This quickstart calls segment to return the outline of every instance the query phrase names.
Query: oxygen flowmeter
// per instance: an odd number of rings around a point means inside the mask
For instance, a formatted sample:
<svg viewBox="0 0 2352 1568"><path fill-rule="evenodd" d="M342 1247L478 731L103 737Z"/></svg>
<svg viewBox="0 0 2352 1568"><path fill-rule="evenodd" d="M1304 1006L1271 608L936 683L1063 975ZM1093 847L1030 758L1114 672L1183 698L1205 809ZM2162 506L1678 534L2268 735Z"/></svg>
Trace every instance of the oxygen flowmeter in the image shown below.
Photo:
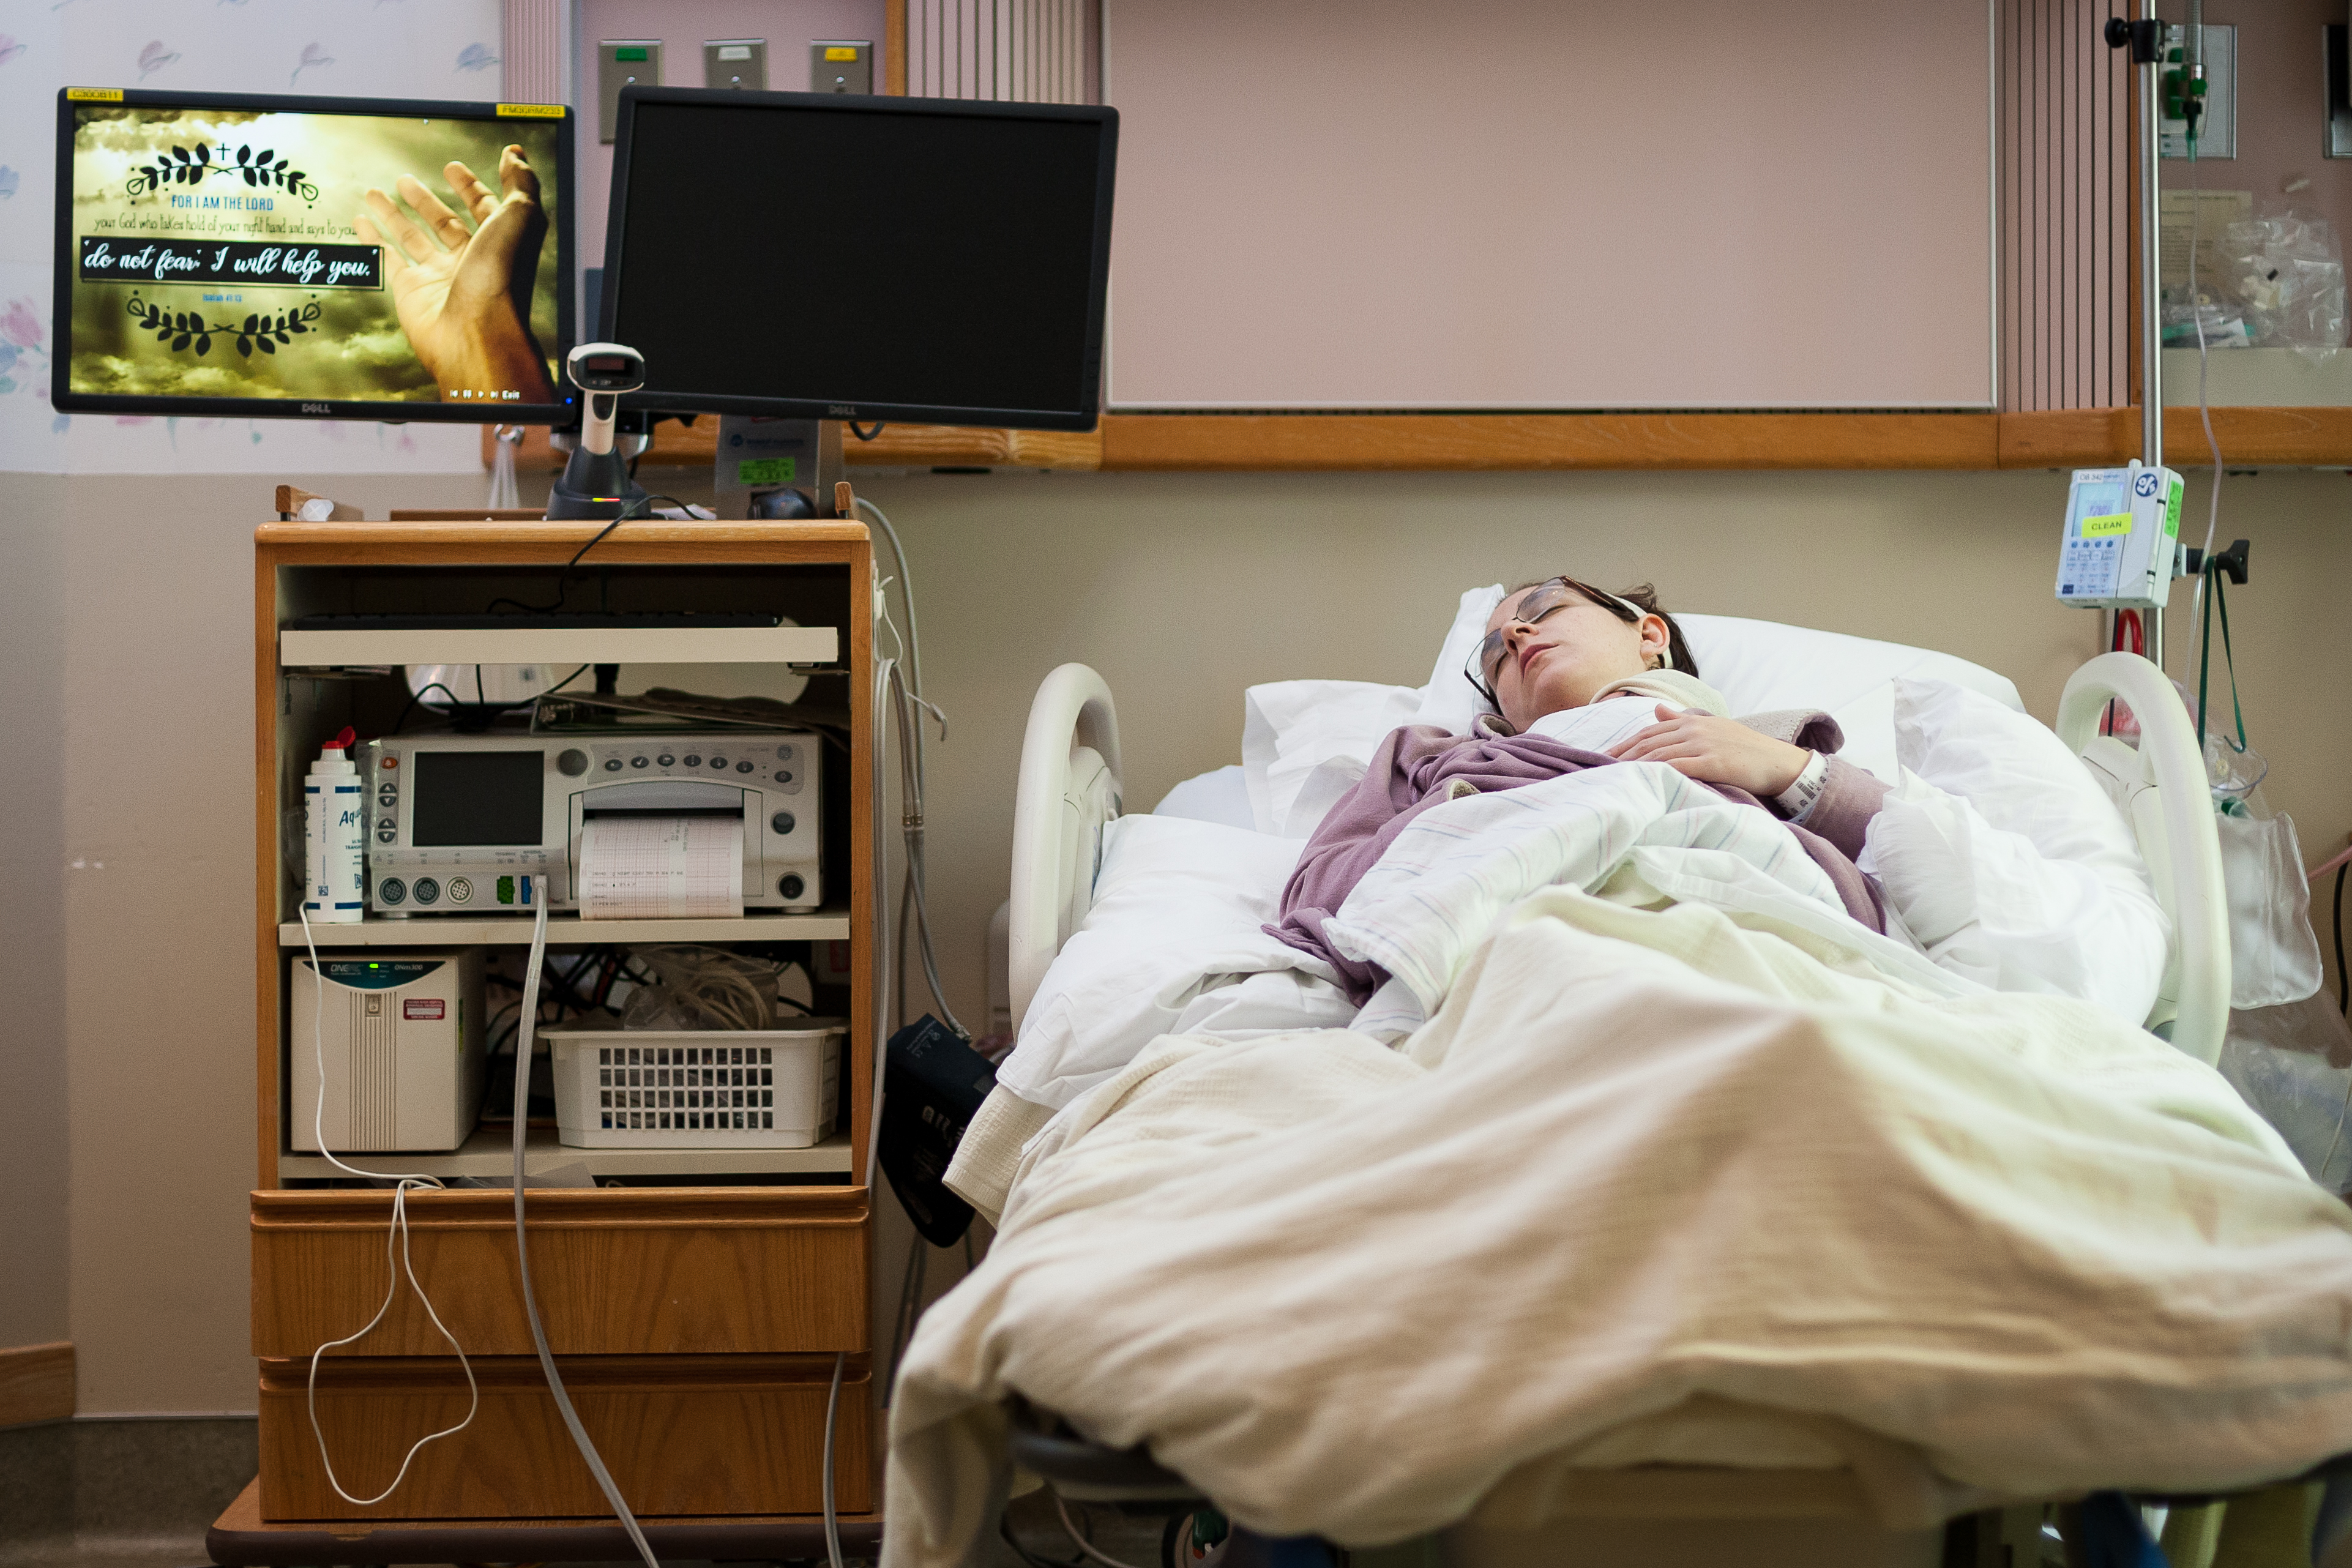
<svg viewBox="0 0 2352 1568"><path fill-rule="evenodd" d="M2099 608L2161 608L2177 568L2179 526L2184 486L2180 476L2169 469L2132 460L2126 467L2075 470L2072 478L2056 581L2057 598L2073 606Z"/></svg>

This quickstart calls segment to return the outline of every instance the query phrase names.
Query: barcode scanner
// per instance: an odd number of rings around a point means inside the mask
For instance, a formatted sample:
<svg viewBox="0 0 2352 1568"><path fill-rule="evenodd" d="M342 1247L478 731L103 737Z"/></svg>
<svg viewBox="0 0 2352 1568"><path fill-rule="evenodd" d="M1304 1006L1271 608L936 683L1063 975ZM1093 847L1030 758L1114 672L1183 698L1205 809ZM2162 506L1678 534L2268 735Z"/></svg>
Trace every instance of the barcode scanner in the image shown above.
<svg viewBox="0 0 2352 1568"><path fill-rule="evenodd" d="M551 493L545 516L551 520L614 520L650 498L629 475L627 464L615 451L614 429L621 395L642 388L646 379L644 358L635 350L615 342L593 342L576 346L566 358L566 374L583 392L582 435Z"/></svg>

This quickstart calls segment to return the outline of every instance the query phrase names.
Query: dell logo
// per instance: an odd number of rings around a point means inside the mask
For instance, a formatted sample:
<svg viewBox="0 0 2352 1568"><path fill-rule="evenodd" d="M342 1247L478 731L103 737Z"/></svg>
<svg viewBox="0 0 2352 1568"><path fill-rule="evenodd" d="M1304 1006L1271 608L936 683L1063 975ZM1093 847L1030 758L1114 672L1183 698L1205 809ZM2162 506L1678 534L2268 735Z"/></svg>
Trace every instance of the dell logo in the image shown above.
<svg viewBox="0 0 2352 1568"><path fill-rule="evenodd" d="M855 405L828 405L827 414L829 417L853 419L858 417Z"/></svg>
<svg viewBox="0 0 2352 1568"><path fill-rule="evenodd" d="M323 403L303 403L300 411L305 414L326 416L331 414L331 405Z"/></svg>

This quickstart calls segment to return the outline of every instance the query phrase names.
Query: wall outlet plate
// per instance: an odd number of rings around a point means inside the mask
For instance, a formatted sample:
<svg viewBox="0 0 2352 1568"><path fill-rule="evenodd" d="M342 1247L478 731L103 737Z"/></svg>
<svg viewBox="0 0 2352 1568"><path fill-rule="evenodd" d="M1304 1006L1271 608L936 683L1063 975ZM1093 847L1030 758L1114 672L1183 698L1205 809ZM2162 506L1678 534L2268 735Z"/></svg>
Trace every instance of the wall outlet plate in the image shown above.
<svg viewBox="0 0 2352 1568"><path fill-rule="evenodd" d="M629 85L656 86L662 84L662 41L648 39L608 39L598 42L598 135L600 142L609 144L616 141L617 99L623 88Z"/></svg>
<svg viewBox="0 0 2352 1568"><path fill-rule="evenodd" d="M869 40L813 40L810 46L810 88L813 92L870 95L873 91L873 43Z"/></svg>
<svg viewBox="0 0 2352 1568"><path fill-rule="evenodd" d="M761 91L768 88L764 39L755 38L706 40L702 47L706 88Z"/></svg>

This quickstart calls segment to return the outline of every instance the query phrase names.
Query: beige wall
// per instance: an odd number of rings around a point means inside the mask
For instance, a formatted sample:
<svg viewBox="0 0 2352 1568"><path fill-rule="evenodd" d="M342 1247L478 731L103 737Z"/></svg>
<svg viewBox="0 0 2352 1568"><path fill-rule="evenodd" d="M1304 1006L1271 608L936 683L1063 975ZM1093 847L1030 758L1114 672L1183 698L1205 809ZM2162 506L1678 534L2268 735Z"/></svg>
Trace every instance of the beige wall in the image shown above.
<svg viewBox="0 0 2352 1568"><path fill-rule="evenodd" d="M1118 695L1132 806L1147 810L1178 779L1237 758L1241 688L1254 681L1314 674L1419 683L1461 586L1567 568L1607 583L1653 577L1675 607L1772 616L1943 647L2008 672L2046 718L2071 668L2092 650L2095 619L2050 600L2063 477L2034 475L919 476L864 481L903 531L920 589L929 690L950 716L950 739L932 752L931 860L943 966L958 1008L980 1012L983 925L1005 888L1018 737L1037 679L1065 658L1095 663ZM79 1351L86 1412L250 1410L245 1194L252 1177L248 530L264 513L268 478L0 479L0 952L12 1001L0 1065L15 1114L0 1151L9 1269L0 1270L0 1344L69 1332ZM2339 612L2352 490L2343 476L2279 473L2231 483L2222 532L2254 538L2255 582L2237 598L2249 725L2276 764L2271 801L2298 816L2311 859L2352 824L2352 656ZM478 479L312 481L381 517L389 504L464 504L482 495ZM893 1298L904 1244L885 1237L880 1299Z"/></svg>
<svg viewBox="0 0 2352 1568"><path fill-rule="evenodd" d="M54 1342L68 1337L68 1161L65 947L58 916L64 853L62 616L52 589L61 572L64 530L57 511L63 481L47 477L0 476L0 994L11 999L0 1026L0 1105L9 1108L7 1132L0 1135L0 1347Z"/></svg>

